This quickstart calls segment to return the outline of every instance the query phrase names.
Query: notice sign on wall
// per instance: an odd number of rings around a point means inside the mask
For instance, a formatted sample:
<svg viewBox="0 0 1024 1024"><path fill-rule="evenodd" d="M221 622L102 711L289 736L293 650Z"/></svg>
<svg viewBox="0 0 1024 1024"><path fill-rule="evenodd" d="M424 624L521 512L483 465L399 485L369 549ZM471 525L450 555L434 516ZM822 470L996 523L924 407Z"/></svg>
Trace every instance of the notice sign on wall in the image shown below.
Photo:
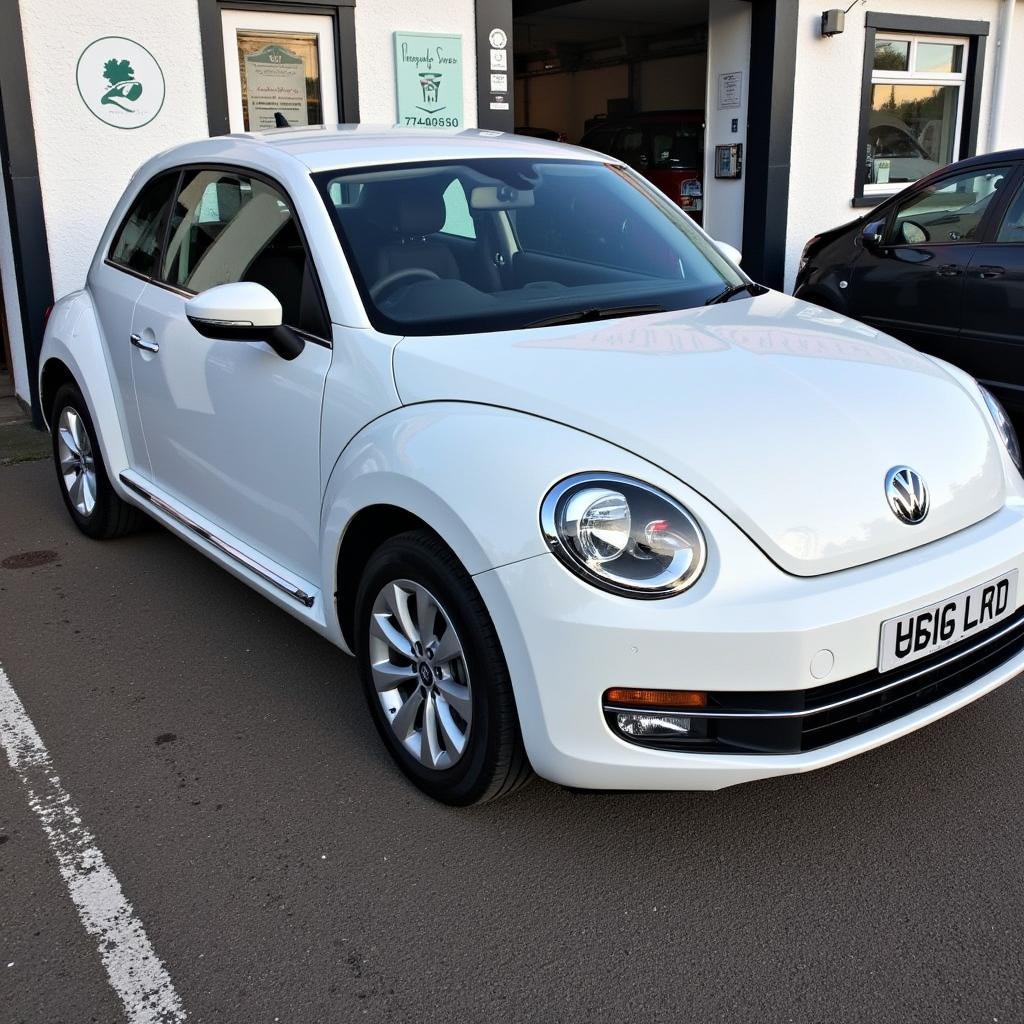
<svg viewBox="0 0 1024 1024"><path fill-rule="evenodd" d="M461 127L464 121L463 102L463 86L462 37L458 35L444 35L408 32L394 32L395 51L397 122L401 126Z"/></svg>
<svg viewBox="0 0 1024 1024"><path fill-rule="evenodd" d="M740 108L742 99L742 71L718 74L718 109Z"/></svg>
<svg viewBox="0 0 1024 1024"><path fill-rule="evenodd" d="M279 126L279 115L291 126L304 126L321 123L318 41L315 33L293 33L249 32L240 30L237 34L242 85L244 125L246 131L261 131Z"/></svg>

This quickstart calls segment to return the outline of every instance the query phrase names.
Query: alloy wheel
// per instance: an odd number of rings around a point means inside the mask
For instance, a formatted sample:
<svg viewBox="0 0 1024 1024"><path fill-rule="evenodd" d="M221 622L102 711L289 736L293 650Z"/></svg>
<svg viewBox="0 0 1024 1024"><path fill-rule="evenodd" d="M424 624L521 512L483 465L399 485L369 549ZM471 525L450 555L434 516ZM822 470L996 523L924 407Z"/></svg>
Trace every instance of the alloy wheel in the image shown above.
<svg viewBox="0 0 1024 1024"><path fill-rule="evenodd" d="M78 412L72 406L66 406L61 412L58 423L58 454L61 477L70 501L75 510L86 519L91 515L96 505L97 483L95 462L90 439L84 423Z"/></svg>
<svg viewBox="0 0 1024 1024"><path fill-rule="evenodd" d="M369 662L375 689L390 727L408 752L429 770L445 770L457 763L466 749L473 715L470 681L462 644L450 619L440 602L423 585L403 578L384 585L374 601L369 626Z"/></svg>

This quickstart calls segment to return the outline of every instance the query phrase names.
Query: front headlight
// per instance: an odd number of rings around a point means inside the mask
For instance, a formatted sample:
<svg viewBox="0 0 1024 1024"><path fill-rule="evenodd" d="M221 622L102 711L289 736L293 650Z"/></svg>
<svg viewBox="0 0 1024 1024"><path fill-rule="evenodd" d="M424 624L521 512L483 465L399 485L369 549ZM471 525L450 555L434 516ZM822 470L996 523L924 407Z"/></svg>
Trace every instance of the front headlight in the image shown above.
<svg viewBox="0 0 1024 1024"><path fill-rule="evenodd" d="M1021 451L1016 432L1003 406L987 388L979 384L980 390L995 424L998 432L1011 459L1019 471L1024 472L1022 464Z"/></svg>
<svg viewBox="0 0 1024 1024"><path fill-rule="evenodd" d="M637 598L660 598L676 595L694 584L702 573L706 559L706 544L699 525L684 507L669 496L642 482L613 474L592 473L573 476L555 485L542 502L541 527L554 554L571 570L586 581L605 590Z"/></svg>

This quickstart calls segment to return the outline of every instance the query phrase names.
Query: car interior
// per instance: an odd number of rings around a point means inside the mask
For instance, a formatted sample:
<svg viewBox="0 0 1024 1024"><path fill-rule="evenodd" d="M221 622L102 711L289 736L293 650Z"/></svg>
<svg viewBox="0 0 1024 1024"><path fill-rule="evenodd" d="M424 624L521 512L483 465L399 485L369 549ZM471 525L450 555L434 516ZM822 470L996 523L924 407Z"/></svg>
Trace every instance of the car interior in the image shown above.
<svg viewBox="0 0 1024 1024"><path fill-rule="evenodd" d="M317 282L294 216L278 190L262 182L204 170L185 180L173 212L163 267L163 279L173 285L196 293L216 285L240 281L251 281L267 287L282 305L283 323L318 337L330 337Z"/></svg>
<svg viewBox="0 0 1024 1024"><path fill-rule="evenodd" d="M504 316L525 326L558 309L578 308L581 302L608 304L655 301L666 309L694 305L723 288L722 269L703 250L699 238L638 191L622 174L601 164L567 162L536 167L531 161L502 161L501 176L491 175L483 165L322 175L321 186L368 305L394 323L409 324Z"/></svg>
<svg viewBox="0 0 1024 1024"><path fill-rule="evenodd" d="M897 243L919 244L969 240L975 239L989 207L997 193L1010 176L1010 169L1003 168L957 178L950 182L922 191L896 212L892 229L892 240Z"/></svg>

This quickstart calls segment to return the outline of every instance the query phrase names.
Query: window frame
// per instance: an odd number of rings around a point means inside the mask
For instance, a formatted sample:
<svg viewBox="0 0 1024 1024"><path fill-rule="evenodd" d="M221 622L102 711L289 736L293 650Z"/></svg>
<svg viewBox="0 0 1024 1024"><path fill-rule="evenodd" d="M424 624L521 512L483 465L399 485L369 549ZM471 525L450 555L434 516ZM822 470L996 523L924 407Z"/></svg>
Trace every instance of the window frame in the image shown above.
<svg viewBox="0 0 1024 1024"><path fill-rule="evenodd" d="M166 201L160 215L160 222L157 231L160 240L156 255L156 265L159 266L161 260L170 210L181 183L180 171L175 167L166 171L156 172L141 185L134 194L125 213L111 236L104 259L104 263L141 280L150 281L152 277L116 259L114 253L117 244L144 192L159 179L163 177L174 180L169 193L169 201Z"/></svg>
<svg viewBox="0 0 1024 1024"><path fill-rule="evenodd" d="M125 216L125 221L142 193L158 176L177 174L177 181L172 192L171 202L165 208L161 230L161 240L156 265L157 273L145 275L124 266L111 258L112 247L121 230L122 223L112 237L104 263L109 266L187 299L200 293L164 282L158 274L163 265L169 240L170 212L180 192L185 173L210 171L257 179L277 190L288 203L312 271L314 284L325 324L330 336L333 322L308 237L303 227L298 207L289 191L276 179L257 169L214 161L203 161L177 165L155 172L136 192ZM333 348L332 338L322 336L288 325L305 339L328 348Z"/></svg>
<svg viewBox="0 0 1024 1024"><path fill-rule="evenodd" d="M1010 194L998 212L998 216L994 221L991 231L991 237L985 243L1002 246L1019 246L1024 245L1024 238L1017 240L1000 240L999 235L1005 220L1011 209L1018 199L1024 200L1024 163L1016 163L1015 168L1015 173L1009 187Z"/></svg>
<svg viewBox="0 0 1024 1024"><path fill-rule="evenodd" d="M855 187L851 206L856 207L875 207L915 182L894 186L868 184L865 158L870 127L872 89L874 84L937 85L960 85L952 164L972 156L976 153L986 41L989 30L989 22L897 15L869 12L865 16L865 36L860 119L855 158ZM950 73L917 72L913 70L918 42L960 43L965 47L962 72ZM908 72L874 70L876 43L881 40L911 41Z"/></svg>

